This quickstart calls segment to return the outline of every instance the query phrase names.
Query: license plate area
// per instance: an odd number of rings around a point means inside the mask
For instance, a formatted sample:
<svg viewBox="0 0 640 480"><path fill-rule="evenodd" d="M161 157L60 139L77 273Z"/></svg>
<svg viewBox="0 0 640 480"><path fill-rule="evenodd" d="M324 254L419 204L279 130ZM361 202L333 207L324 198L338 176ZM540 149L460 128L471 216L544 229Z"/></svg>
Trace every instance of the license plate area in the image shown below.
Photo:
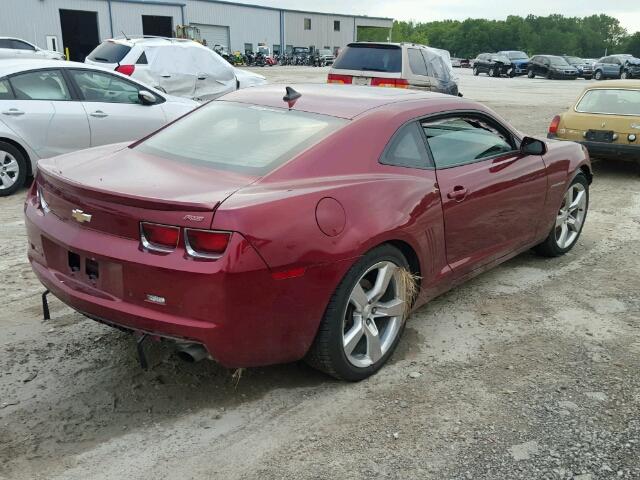
<svg viewBox="0 0 640 480"><path fill-rule="evenodd" d="M613 137L614 133L613 131L591 130L587 130L585 138L590 141L606 143L610 143L614 141Z"/></svg>
<svg viewBox="0 0 640 480"><path fill-rule="evenodd" d="M369 86L371 82L371 78L369 77L353 77L352 81L353 85L364 86Z"/></svg>

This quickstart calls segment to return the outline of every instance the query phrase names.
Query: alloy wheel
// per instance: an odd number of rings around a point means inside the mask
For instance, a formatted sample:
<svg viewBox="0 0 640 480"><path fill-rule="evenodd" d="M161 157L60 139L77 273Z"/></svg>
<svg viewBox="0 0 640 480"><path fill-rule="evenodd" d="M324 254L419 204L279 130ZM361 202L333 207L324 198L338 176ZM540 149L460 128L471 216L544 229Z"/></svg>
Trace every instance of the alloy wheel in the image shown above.
<svg viewBox="0 0 640 480"><path fill-rule="evenodd" d="M401 329L405 314L405 304L401 290L401 271L399 266L390 261L382 261L370 267L360 278L352 289L347 306L344 313L342 331L342 345L345 356L352 365L362 368L368 367L379 361L393 345Z"/></svg>
<svg viewBox="0 0 640 480"><path fill-rule="evenodd" d="M580 183L574 183L565 194L562 205L556 218L555 229L555 236L556 242L559 248L564 249L569 248L577 238L580 233L586 214L587 195L585 187Z"/></svg>
<svg viewBox="0 0 640 480"><path fill-rule="evenodd" d="M13 186L18 179L19 175L19 165L15 157L10 153L6 151L0 150L0 190L7 189Z"/></svg>

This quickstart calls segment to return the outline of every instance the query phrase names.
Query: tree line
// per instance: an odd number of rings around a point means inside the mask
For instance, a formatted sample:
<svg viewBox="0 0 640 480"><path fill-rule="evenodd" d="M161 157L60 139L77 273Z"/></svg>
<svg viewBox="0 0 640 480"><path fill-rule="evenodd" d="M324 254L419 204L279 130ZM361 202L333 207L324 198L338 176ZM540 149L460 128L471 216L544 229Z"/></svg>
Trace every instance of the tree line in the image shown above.
<svg viewBox="0 0 640 480"><path fill-rule="evenodd" d="M480 53L504 50L521 50L530 55L539 54L567 54L590 58L599 58L606 54L627 53L640 57L640 31L630 35L620 24L619 19L603 14L581 17L567 17L557 14L546 16L510 16L505 20L467 19L463 21L449 20L422 23L411 21L394 21L390 39L394 42L413 42L448 50L453 57L474 58ZM358 40L384 41L389 39L388 32L377 29L358 29Z"/></svg>

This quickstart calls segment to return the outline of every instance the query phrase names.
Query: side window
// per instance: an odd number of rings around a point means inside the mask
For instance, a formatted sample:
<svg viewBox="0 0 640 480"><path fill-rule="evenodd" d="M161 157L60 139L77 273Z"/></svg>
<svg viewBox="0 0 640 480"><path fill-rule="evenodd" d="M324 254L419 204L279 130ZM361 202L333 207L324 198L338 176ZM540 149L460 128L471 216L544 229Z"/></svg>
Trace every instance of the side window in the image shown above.
<svg viewBox="0 0 640 480"><path fill-rule="evenodd" d="M382 157L380 163L387 165L391 165L400 167L419 168L421 169L430 168L430 164L428 154L425 146L424 139L417 122L413 122L404 126L393 136Z"/></svg>
<svg viewBox="0 0 640 480"><path fill-rule="evenodd" d="M135 104L141 103L138 97L139 87L134 84L112 74L86 70L69 70L70 74L77 85L85 101L92 102L124 103Z"/></svg>
<svg viewBox="0 0 640 480"><path fill-rule="evenodd" d="M148 63L147 59L146 54L144 51L140 56L136 62L137 65L147 65Z"/></svg>
<svg viewBox="0 0 640 480"><path fill-rule="evenodd" d="M0 48L9 49L13 49L12 43L10 39L0 39Z"/></svg>
<svg viewBox="0 0 640 480"><path fill-rule="evenodd" d="M446 168L468 164L513 151L515 147L511 136L484 118L468 117L446 117L439 119L423 122L422 126L427 137L427 142L437 169Z"/></svg>
<svg viewBox="0 0 640 480"><path fill-rule="evenodd" d="M622 63L620 58L618 57L613 57L613 61L612 63L619 65Z"/></svg>
<svg viewBox="0 0 640 480"><path fill-rule="evenodd" d="M13 39L15 40L12 40L13 48L16 49L24 50L35 51L35 48L31 45L25 42L18 40Z"/></svg>
<svg viewBox="0 0 640 480"><path fill-rule="evenodd" d="M10 100L14 98L13 95L11 88L7 79L0 79L0 100Z"/></svg>
<svg viewBox="0 0 640 480"><path fill-rule="evenodd" d="M17 100L70 100L71 98L67 85L61 73L56 70L45 70L24 73L11 76L10 82Z"/></svg>
<svg viewBox="0 0 640 480"><path fill-rule="evenodd" d="M408 56L410 68L413 74L427 76L427 72L426 65L420 50L412 48L408 48Z"/></svg>

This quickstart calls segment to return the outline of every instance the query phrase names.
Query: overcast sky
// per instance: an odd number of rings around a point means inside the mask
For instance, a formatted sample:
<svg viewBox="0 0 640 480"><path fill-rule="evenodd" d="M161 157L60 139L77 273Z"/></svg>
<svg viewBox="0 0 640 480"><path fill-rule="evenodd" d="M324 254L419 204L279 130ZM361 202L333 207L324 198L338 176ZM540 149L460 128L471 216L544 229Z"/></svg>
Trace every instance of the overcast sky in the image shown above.
<svg viewBox="0 0 640 480"><path fill-rule="evenodd" d="M490 1L482 0L316 0L239 0L244 2L293 9L390 17L400 20L430 21L431 20L477 18L504 19L511 14L523 16L530 14L542 16L554 13L562 14L566 16L584 16L603 13L616 17L629 32L640 31L640 0L494 0Z"/></svg>

